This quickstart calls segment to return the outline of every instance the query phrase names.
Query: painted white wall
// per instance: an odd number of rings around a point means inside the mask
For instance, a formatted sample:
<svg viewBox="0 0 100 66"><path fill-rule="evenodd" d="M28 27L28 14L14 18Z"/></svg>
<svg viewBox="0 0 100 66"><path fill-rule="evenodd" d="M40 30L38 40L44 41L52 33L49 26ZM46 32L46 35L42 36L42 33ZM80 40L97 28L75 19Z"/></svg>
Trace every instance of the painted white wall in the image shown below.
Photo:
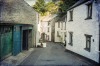
<svg viewBox="0 0 100 66"><path fill-rule="evenodd" d="M57 36L57 32L58 30L60 36L61 32L60 30L62 29L58 28L58 22L55 22L55 42L61 42L61 38Z"/></svg>
<svg viewBox="0 0 100 66"><path fill-rule="evenodd" d="M58 29L58 22L55 22L55 42L60 42L65 43L65 31L66 33L65 26L65 22L60 22L60 27ZM57 36L57 30L59 33L60 37ZM63 25L62 26L62 24L63 24Z"/></svg>
<svg viewBox="0 0 100 66"><path fill-rule="evenodd" d="M39 17L39 13L37 13L36 17L37 15L36 20L37 20L36 23L37 27L36 34L36 47L38 45L40 37L41 37L40 32L40 24Z"/></svg>
<svg viewBox="0 0 100 66"><path fill-rule="evenodd" d="M93 7L92 11L93 9L92 13L93 11L92 15L92 19L86 20L85 19L87 16L87 6L84 4L81 5L74 8L73 11L73 21L69 22L69 10L67 13L67 23L66 24L67 36L66 40L67 40L67 44L66 49L70 50L81 55L86 57L97 62L99 62L99 51L98 53L99 49L99 28L98 17L97 19L98 16L95 4L93 2ZM91 51L89 52L83 49L86 47L86 40L84 34L87 34L92 35L91 40ZM68 44L69 42L69 31L73 32L73 46L71 46ZM94 43L93 41L94 38Z"/></svg>
<svg viewBox="0 0 100 66"><path fill-rule="evenodd" d="M48 39L47 37L47 39L48 41L52 41L51 40L51 24L48 26L48 20L47 22L45 21L46 22L41 22L41 33L43 33L43 32L48 36L49 34L49 40ZM48 28L49 26L49 31L48 33Z"/></svg>

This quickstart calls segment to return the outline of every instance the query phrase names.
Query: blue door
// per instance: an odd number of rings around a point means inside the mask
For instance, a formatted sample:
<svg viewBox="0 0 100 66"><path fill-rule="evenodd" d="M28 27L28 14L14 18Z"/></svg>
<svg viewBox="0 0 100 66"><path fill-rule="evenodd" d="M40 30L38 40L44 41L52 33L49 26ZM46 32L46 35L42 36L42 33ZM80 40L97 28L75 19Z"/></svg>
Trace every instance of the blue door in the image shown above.
<svg viewBox="0 0 100 66"><path fill-rule="evenodd" d="M15 25L17 26L14 26L13 33L13 55L16 55L21 52L21 27L19 25Z"/></svg>

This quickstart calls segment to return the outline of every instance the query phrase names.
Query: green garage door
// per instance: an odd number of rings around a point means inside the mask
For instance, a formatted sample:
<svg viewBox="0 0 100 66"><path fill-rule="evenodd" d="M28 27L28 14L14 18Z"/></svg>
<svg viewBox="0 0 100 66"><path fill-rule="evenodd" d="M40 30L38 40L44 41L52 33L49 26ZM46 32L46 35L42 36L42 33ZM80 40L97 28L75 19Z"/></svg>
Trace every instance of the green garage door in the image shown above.
<svg viewBox="0 0 100 66"><path fill-rule="evenodd" d="M6 56L11 53L12 53L12 27L7 26L3 27L5 26L1 26L0 29L1 29L0 32L0 59L4 58Z"/></svg>

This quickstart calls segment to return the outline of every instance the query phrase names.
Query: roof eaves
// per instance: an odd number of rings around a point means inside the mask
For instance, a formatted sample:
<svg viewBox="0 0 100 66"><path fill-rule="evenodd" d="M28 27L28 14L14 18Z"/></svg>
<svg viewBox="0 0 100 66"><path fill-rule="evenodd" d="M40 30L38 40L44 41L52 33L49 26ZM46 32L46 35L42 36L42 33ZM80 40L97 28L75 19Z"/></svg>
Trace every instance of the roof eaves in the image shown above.
<svg viewBox="0 0 100 66"><path fill-rule="evenodd" d="M90 1L92 2L94 0L80 0L68 9L66 10L68 11L84 3Z"/></svg>

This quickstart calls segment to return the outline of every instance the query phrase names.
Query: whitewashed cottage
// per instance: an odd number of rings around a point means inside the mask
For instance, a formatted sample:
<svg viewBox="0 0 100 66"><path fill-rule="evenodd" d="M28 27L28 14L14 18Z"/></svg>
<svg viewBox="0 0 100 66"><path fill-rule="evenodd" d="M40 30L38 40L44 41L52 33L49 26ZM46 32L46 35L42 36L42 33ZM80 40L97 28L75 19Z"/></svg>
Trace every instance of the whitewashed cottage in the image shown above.
<svg viewBox="0 0 100 66"><path fill-rule="evenodd" d="M78 54L91 60L95 62L100 63L100 0L79 0L78 2L68 9L67 14L67 21L66 25L67 35L66 41L67 41L66 45L66 49L73 52Z"/></svg>
<svg viewBox="0 0 100 66"><path fill-rule="evenodd" d="M40 26L41 30L40 31L41 33L45 33L45 38L47 41L51 41L52 39L52 26L54 21L53 20L57 15L55 13L54 15L50 15L45 17L41 19Z"/></svg>
<svg viewBox="0 0 100 66"><path fill-rule="evenodd" d="M66 35L66 15L56 21L55 24L55 42L60 42L64 44L66 43L66 39L65 41Z"/></svg>

